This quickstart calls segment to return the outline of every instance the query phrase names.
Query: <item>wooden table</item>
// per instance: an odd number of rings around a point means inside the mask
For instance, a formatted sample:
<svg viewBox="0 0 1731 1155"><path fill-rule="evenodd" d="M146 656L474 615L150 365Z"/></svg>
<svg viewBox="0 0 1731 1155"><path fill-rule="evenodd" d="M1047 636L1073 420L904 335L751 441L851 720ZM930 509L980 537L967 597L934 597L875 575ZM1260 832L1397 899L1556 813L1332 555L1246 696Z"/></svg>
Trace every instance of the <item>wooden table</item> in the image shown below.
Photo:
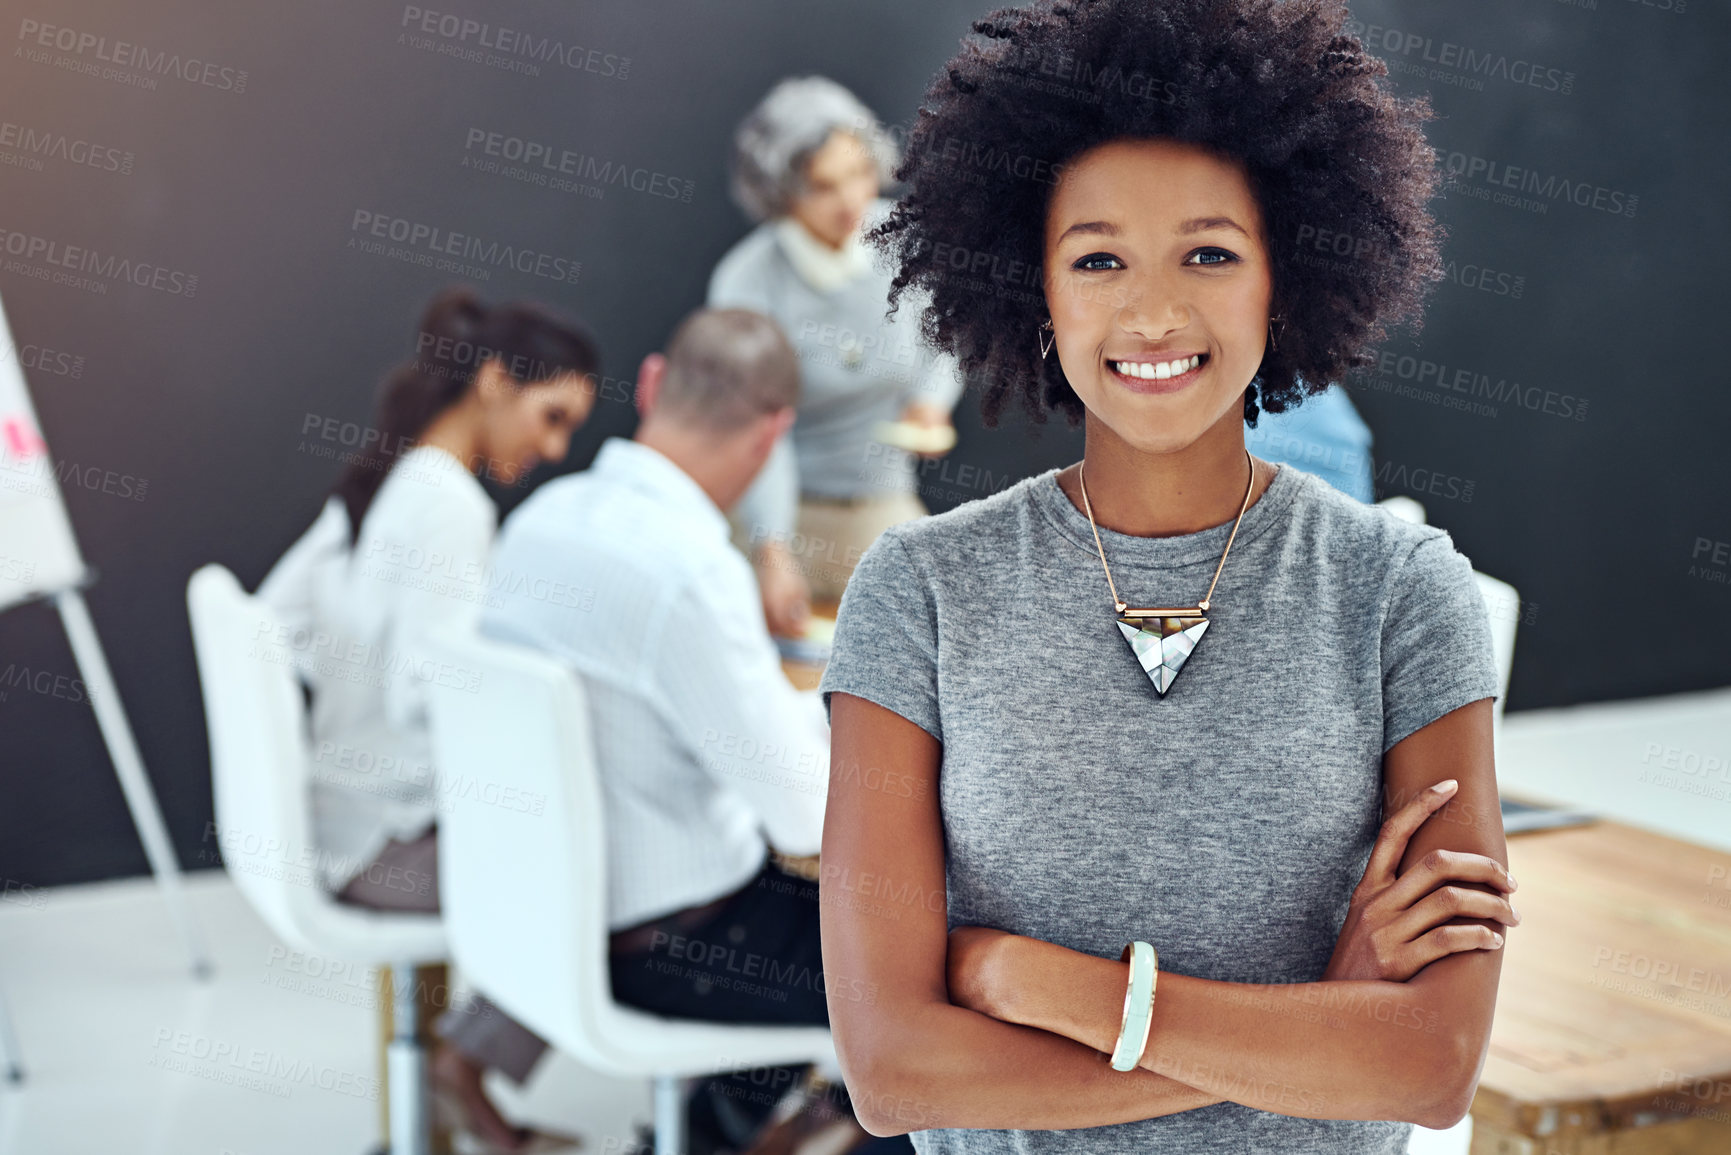
<svg viewBox="0 0 1731 1155"><path fill-rule="evenodd" d="M1592 825L1510 836L1508 853L1523 923L1509 935L1489 1053L1473 1107L1472 1155L1634 1155L1638 1153L1731 1153L1731 852L1720 852L1602 820Z"/></svg>

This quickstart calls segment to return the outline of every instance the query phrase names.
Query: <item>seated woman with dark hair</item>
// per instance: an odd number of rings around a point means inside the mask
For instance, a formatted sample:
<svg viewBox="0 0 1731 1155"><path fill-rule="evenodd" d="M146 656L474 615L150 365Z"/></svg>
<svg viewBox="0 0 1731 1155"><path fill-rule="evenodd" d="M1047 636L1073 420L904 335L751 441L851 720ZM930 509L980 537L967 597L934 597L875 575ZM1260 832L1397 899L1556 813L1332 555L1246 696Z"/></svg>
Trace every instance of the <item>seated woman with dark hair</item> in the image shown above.
<svg viewBox="0 0 1731 1155"><path fill-rule="evenodd" d="M1439 180L1421 103L1396 97L1345 24L1340 0L1046 0L989 14L932 83L898 172L911 190L875 234L899 262L891 297L921 289L926 332L984 382L987 423L1013 398L1041 421L1054 408L1085 429L1084 459L939 515L890 527L865 555L845 592L823 691L832 716L832 765L822 858L822 940L826 970L874 984L875 1004L830 1003L840 1061L864 1125L932 1152L1406 1152L1411 1123L1445 1128L1466 1114L1487 1047L1505 926L1515 925L1492 755L1491 710L1499 685L1486 615L1469 562L1441 529L1403 522L1291 467L1277 468L1246 451L1245 419L1294 408L1359 362L1389 324L1414 318L1440 267L1436 226L1425 208ZM992 256L989 268L1040 267L1040 293L992 292L933 258L940 245ZM1320 265L1299 260L1304 227L1360 238L1376 258ZM1031 166L960 167L952 141L984 156L1034 158Z"/></svg>
<svg viewBox="0 0 1731 1155"><path fill-rule="evenodd" d="M429 665L418 653L422 638L439 626L475 624L490 593L489 558L498 516L478 473L511 485L539 463L563 460L572 433L593 408L599 355L583 328L531 302L488 307L463 288L436 295L421 318L415 358L392 371L381 387L376 420L317 519L268 574L257 592L296 634L319 640L299 672L311 688L311 796L316 856L323 882L343 901L381 910L438 911L436 814L442 782L434 764L424 696ZM505 1123L481 1091L481 1066L497 1067L521 1083L547 1044L479 998L439 1022L451 1041L434 1055L433 1072L441 1103L491 1151L522 1151L531 1136Z"/></svg>

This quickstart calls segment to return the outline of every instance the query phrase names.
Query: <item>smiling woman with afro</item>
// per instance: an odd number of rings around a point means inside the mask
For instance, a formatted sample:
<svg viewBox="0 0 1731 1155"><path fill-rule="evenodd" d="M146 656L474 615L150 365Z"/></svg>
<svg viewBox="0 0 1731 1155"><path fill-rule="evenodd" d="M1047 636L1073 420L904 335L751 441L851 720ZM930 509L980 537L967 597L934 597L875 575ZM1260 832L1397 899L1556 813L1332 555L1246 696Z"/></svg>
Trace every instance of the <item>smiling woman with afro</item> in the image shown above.
<svg viewBox="0 0 1731 1155"><path fill-rule="evenodd" d="M1198 144L1242 161L1263 212L1274 280L1277 339L1245 395L1245 418L1254 426L1258 407L1280 413L1367 360L1363 352L1397 322L1417 320L1425 292L1442 274L1438 229L1426 207L1438 184L1433 152L1419 126L1429 115L1427 100L1402 100L1377 82L1388 69L1342 32L1345 8L1334 3L1177 1L1149 3L1060 3L997 11L972 25L979 40L967 43L929 90L897 176L913 189L877 233L901 262L891 301L912 284L933 291L925 328L937 347L957 354L974 379L985 379L984 413L993 426L1008 394L1018 395L1037 421L1055 407L1077 423L1083 408L1056 362L1041 360L1031 335L1046 315L1038 290L1021 271L1040 267L1045 203L1068 162L1094 145L1125 137L1156 136ZM993 270L1001 283L981 290Z"/></svg>
<svg viewBox="0 0 1731 1155"><path fill-rule="evenodd" d="M1502 680L1472 565L1441 528L1407 522L1247 450L1245 420L1295 406L1356 364L1392 323L1414 321L1439 266L1437 229L1425 208L1439 180L1421 103L1390 94L1384 66L1346 34L1339 0L1048 0L988 14L931 85L898 171L910 191L872 235L895 260L894 294L920 317L924 336L982 386L989 425L1012 394L1040 421L1054 408L1085 429L1082 461L885 531L862 557L844 593L821 691L830 710L831 746L819 895L830 1026L857 1118L880 1137L907 1133L920 1153L1403 1153L1415 1124L1448 1128L1467 1114L1486 1052L1512 904L1490 736Z"/></svg>

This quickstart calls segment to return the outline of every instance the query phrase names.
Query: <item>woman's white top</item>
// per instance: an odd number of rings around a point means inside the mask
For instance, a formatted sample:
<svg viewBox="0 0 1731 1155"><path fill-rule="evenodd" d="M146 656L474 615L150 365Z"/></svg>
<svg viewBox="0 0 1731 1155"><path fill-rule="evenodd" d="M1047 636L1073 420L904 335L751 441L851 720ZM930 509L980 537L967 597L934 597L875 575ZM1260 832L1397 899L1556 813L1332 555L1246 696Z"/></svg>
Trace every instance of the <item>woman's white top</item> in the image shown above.
<svg viewBox="0 0 1731 1155"><path fill-rule="evenodd" d="M475 625L488 592L487 562L497 523L496 507L482 486L457 458L439 447L419 446L399 458L371 502L352 548L346 506L332 496L314 523L275 565L257 590L289 630L297 670L312 690L309 759L314 855L325 883L336 890L371 862L390 837L406 841L423 833L435 820L441 782L433 767L425 693L431 683L458 684L473 674L434 662L421 649L431 627Z"/></svg>

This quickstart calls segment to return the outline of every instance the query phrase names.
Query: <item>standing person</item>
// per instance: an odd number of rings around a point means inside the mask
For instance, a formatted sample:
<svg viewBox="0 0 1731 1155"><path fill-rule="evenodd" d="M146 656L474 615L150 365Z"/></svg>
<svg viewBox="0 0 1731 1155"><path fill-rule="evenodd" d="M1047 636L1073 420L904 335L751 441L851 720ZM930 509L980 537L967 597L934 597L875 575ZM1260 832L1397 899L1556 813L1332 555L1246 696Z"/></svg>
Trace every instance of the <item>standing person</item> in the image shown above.
<svg viewBox="0 0 1731 1155"><path fill-rule="evenodd" d="M832 722L832 770L822 852L825 967L877 985L872 1009L831 997L838 1054L863 1122L876 1134L911 1133L919 1152L1402 1153L1414 1123L1445 1128L1465 1116L1486 1051L1511 905L1490 733L1498 670L1471 565L1442 530L1395 519L1298 470L1255 460L1244 444L1245 419L1263 399L1283 408L1338 377L1395 322L1414 318L1441 265L1428 203L1439 175L1421 126L1427 106L1392 95L1336 0L1040 0L988 14L932 84L899 174L911 188L879 235L899 260L894 289L927 288L936 340L993 385L982 400L990 424L1008 398L1084 425L1084 459L939 515L888 529L865 555L841 603L834 653L821 684ZM930 257L938 241L1043 268L1043 295L1033 303L981 292ZM1318 268L1297 261L1296 229L1307 224L1362 238L1403 258ZM980 183L944 156L952 139L994 155L1039 158L1063 173L1049 186L996 168ZM1441 808L1390 852L1383 834L1416 804ZM884 914L856 900L863 881L907 900ZM835 769L852 765L910 787L893 793Z"/></svg>
<svg viewBox="0 0 1731 1155"><path fill-rule="evenodd" d="M489 590L489 556L498 513L477 472L511 485L538 464L563 460L572 433L592 412L599 356L580 326L528 301L488 307L465 288L439 292L420 319L416 357L393 371L381 386L376 422L315 521L268 573L257 592L296 637L314 638L316 651L297 664L311 691L311 779L313 831L322 881L344 902L379 910L438 911L436 818L441 782L433 760L425 696L427 679L455 675L432 667L418 649L429 630L476 623ZM524 1151L533 1136L506 1123L481 1089L481 1069L491 1065L521 1083L547 1044L483 1000L444 1015L438 1026L449 1036L432 1057L435 1087L458 1123L494 1152Z"/></svg>
<svg viewBox="0 0 1731 1155"><path fill-rule="evenodd" d="M838 598L861 554L885 527L928 513L917 492L916 460L939 456L955 438L949 416L963 388L953 359L926 348L913 317L886 318L889 274L876 266L860 234L885 216L892 203L879 195L896 162L896 148L873 113L835 81L816 76L786 79L771 90L739 126L735 139L731 189L737 202L758 225L720 260L709 282L708 305L750 308L777 320L801 357L801 398L797 420L735 512L735 541L753 560L771 632L793 637L804 631L809 597ZM922 430L931 447L913 452L878 439L881 426L898 422Z"/></svg>

